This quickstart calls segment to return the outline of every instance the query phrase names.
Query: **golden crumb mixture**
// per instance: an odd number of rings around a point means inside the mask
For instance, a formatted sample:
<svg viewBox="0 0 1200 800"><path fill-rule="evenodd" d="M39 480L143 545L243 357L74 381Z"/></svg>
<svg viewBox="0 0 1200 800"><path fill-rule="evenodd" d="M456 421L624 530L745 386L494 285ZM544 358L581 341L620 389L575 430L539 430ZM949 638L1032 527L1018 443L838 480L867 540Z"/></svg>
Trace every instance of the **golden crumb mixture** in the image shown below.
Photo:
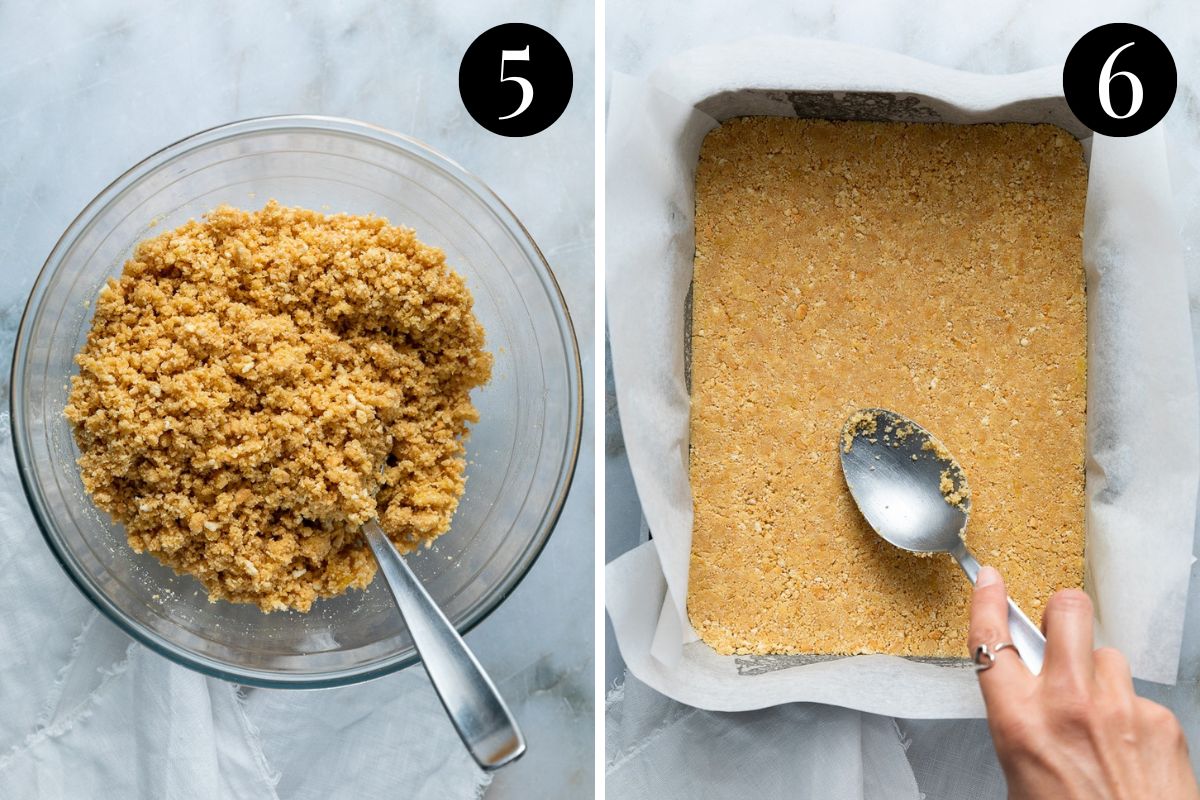
<svg viewBox="0 0 1200 800"><path fill-rule="evenodd" d="M132 547L200 580L213 598L307 611L315 599L369 584L376 565L357 529L375 515L398 548L406 552L446 531L464 487L464 436L477 415L468 393L489 379L491 363L469 291L438 251L382 218L323 214L271 202L258 213L221 206L204 218L140 243L120 276L103 287L65 412L74 427L84 485L98 506L124 524Z"/></svg>
<svg viewBox="0 0 1200 800"><path fill-rule="evenodd" d="M949 557L918 559L880 539L859 515L840 472L838 451L843 424L856 409L881 406L910 417L936 435L961 463L970 485L972 510L967 535L979 560L1000 568L1016 601L1036 620L1053 590L1082 584L1085 399L1085 284L1080 250L1087 174L1079 142L1057 127L1012 124L967 126L809 121L784 118L743 118L726 122L707 135L696 175L696 249L693 293L691 471L695 511L688 614L699 635L720 653L887 653L921 656L964 656L970 586Z"/></svg>

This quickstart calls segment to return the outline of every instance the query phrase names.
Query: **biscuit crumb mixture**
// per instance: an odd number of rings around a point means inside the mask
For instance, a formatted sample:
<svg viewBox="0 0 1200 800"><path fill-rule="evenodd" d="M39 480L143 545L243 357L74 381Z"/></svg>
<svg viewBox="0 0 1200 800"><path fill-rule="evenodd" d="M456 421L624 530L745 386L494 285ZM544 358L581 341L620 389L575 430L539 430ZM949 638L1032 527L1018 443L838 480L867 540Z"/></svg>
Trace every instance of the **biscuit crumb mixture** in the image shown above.
<svg viewBox="0 0 1200 800"><path fill-rule="evenodd" d="M844 452L849 453L852 449L854 438L858 436L869 436L877 431L878 422L877 415L872 410L854 412L847 421L843 429L842 439Z"/></svg>
<svg viewBox="0 0 1200 800"><path fill-rule="evenodd" d="M371 583L376 565L358 529L375 515L400 551L409 551L447 531L464 486L464 435L478 417L468 392L488 381L492 364L468 289L437 249L418 242L413 232L373 216L327 215L271 202L258 213L221 206L204 218L140 243L122 273L102 289L65 412L74 426L83 483L97 505L125 526L131 547L201 581L213 600L254 603L264 610L308 610L315 600Z"/></svg>
<svg viewBox="0 0 1200 800"><path fill-rule="evenodd" d="M1010 594L1035 618L1054 589L1082 584L1086 337L1082 231L1087 172L1079 142L1055 126L858 123L760 117L729 120L707 135L696 172L696 244L692 320L691 480L695 509L688 603L689 617L701 638L721 653L884 653L939 657L964 655L970 588L949 557L917 559L879 538L859 515L839 469L839 431L854 410L881 406L920 421L946 444L970 479L970 499L949 473L946 501L971 504L970 540L978 559L1003 571Z"/></svg>
<svg viewBox="0 0 1200 800"><path fill-rule="evenodd" d="M947 504L965 511L969 509L969 489L961 473L957 473L953 466L940 472L939 489L944 499ZM965 530L962 535L965 541Z"/></svg>

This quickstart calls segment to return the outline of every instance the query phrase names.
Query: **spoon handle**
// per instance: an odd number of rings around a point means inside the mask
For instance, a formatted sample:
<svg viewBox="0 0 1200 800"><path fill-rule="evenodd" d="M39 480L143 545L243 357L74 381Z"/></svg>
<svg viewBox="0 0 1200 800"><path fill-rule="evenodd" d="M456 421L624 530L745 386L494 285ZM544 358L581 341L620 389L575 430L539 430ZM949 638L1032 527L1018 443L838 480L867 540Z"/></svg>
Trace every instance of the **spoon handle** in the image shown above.
<svg viewBox="0 0 1200 800"><path fill-rule="evenodd" d="M463 640L434 602L375 520L363 525L363 532L408 629L428 675L453 725L475 761L485 770L494 770L520 757L525 752L525 741L512 715L495 687Z"/></svg>
<svg viewBox="0 0 1200 800"><path fill-rule="evenodd" d="M1045 638L1041 631L1024 613L1011 598L1008 598L1008 620L1011 640L1030 672L1036 675L1040 673L1043 665L1045 649ZM981 565L962 543L950 551L970 581L974 586Z"/></svg>

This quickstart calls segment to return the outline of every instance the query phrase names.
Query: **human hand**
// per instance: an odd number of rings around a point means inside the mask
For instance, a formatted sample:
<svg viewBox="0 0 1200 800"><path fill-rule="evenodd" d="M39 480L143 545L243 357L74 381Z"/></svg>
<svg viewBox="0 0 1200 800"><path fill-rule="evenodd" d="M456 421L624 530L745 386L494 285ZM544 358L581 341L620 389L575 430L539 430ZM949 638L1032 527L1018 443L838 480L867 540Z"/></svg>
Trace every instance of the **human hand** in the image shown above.
<svg viewBox="0 0 1200 800"><path fill-rule="evenodd" d="M1182 728L1169 709L1135 695L1129 666L1122 653L1112 648L1093 649L1092 605L1089 597L1078 589L1055 592L1046 606L1043 623L1047 639L1044 668L1038 677L1031 674L1013 650L1007 648L997 653L992 667L978 673L994 745L1008 782L1010 800L1124 800L1150 798L1157 800L1198 799L1200 794L1192 769ZM972 654L981 643L993 649L997 643L1010 642L1006 592L1001 576L993 567L980 569L972 602L968 641Z"/></svg>

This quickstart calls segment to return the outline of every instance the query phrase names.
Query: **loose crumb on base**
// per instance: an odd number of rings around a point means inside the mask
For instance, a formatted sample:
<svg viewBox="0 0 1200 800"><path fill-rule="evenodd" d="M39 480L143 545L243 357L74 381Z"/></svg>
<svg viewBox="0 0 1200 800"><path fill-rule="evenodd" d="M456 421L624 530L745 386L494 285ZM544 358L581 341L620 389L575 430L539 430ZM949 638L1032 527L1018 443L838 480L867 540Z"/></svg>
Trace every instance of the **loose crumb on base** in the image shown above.
<svg viewBox="0 0 1200 800"><path fill-rule="evenodd" d="M255 213L221 206L203 218L140 243L120 276L102 288L65 411L79 447L82 481L96 504L125 526L131 547L199 579L214 600L254 603L264 610L308 610L315 600L371 583L376 567L358 528L374 516L401 551L410 551L447 531L464 487L464 436L478 416L468 394L490 378L492 360L467 287L437 249L418 242L413 232L373 216L327 215L271 202Z"/></svg>

